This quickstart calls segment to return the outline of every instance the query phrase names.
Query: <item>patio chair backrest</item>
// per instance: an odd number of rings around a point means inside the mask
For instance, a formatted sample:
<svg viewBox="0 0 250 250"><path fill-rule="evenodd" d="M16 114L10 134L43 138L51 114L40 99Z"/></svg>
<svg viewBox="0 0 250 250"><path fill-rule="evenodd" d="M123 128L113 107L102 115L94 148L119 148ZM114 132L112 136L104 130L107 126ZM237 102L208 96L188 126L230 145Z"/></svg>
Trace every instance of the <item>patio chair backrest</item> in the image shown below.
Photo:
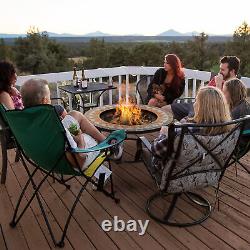
<svg viewBox="0 0 250 250"><path fill-rule="evenodd" d="M246 118L242 118L225 124L230 124L234 126L231 131L223 134L215 135L204 135L196 131L202 131L207 125L200 127L197 125L194 126L190 124L176 125L171 126L169 133L172 133L172 135L169 134L169 146L173 145L169 153L170 157L163 162L165 162L162 174L160 186L161 189L171 193L177 193L202 188L208 186L217 186L228 165L234 150L238 144L240 136L241 136L246 120L250 121L250 117ZM223 126L221 125L213 125L216 126Z"/></svg>
<svg viewBox="0 0 250 250"><path fill-rule="evenodd" d="M148 87L153 78L153 76L152 75L148 75L143 77L137 82L136 87L136 92L138 92L140 99L141 104L142 104L146 105L148 100L147 101L148 93L147 94Z"/></svg>
<svg viewBox="0 0 250 250"><path fill-rule="evenodd" d="M176 99L175 98L174 103L189 103L193 104L195 102L195 98L193 97L181 97Z"/></svg>
<svg viewBox="0 0 250 250"><path fill-rule="evenodd" d="M39 105L34 107L26 108L22 110L7 110L0 104L0 112L7 122L13 135L14 135L18 145L23 152L25 156L40 167L49 172L55 165L54 172L64 174L75 174L75 172L66 158L65 151L65 145L67 141L64 128L61 123L59 118L53 106L49 105Z"/></svg>

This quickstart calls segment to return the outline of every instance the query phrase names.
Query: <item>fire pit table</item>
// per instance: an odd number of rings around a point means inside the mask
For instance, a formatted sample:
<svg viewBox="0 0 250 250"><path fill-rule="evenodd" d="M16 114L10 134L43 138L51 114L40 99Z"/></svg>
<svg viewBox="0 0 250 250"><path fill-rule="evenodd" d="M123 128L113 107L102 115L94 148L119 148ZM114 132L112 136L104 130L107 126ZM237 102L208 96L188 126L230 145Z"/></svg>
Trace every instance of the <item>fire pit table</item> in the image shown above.
<svg viewBox="0 0 250 250"><path fill-rule="evenodd" d="M135 161L139 160L142 147L141 141L138 136L140 134L145 134L155 132L160 130L163 125L168 125L173 121L173 117L171 113L163 111L162 109L145 105L139 105L131 104L127 105L121 104L116 105L106 105L101 107L97 107L90 110L85 113L85 115L90 121L93 124L101 131L111 132L120 129L124 129L128 135L127 140L137 140L137 151L135 157Z"/></svg>

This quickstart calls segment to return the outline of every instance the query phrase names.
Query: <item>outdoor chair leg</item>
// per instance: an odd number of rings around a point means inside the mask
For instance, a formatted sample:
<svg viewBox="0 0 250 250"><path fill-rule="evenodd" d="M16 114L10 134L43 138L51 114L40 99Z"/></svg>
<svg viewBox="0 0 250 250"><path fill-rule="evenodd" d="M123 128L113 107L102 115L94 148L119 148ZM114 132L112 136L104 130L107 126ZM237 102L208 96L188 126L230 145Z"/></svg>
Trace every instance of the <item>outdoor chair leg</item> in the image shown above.
<svg viewBox="0 0 250 250"><path fill-rule="evenodd" d="M140 161L140 160L142 153L142 143L139 137L136 141L136 147L137 149L134 160L135 162Z"/></svg>
<svg viewBox="0 0 250 250"><path fill-rule="evenodd" d="M179 194L174 194L172 201L168 210L165 216L164 215L164 220L168 221L168 220L171 216L174 209L179 196Z"/></svg>
<svg viewBox="0 0 250 250"><path fill-rule="evenodd" d="M38 192L37 191L36 196L37 200L42 213L44 219L47 227L51 236L53 242L56 247L56 242L55 237L50 224L45 211L40 197L40 193ZM34 181L26 164L27 163L24 163L25 167L26 170L28 174L31 179L32 186L34 191L36 191L37 187Z"/></svg>
<svg viewBox="0 0 250 250"><path fill-rule="evenodd" d="M31 197L22 211L19 215L17 219L16 218L18 210L19 207L22 199L28 186L31 181L31 180L38 169L37 167L30 176L27 182L26 183L24 188L19 198L14 214L12 221L10 222L10 226L13 227L15 227L24 214L25 212L28 208L38 192L40 188L45 181L52 172L53 170L53 168L47 173L38 185ZM21 158L24 165L25 167L25 163L23 158L21 154Z"/></svg>
<svg viewBox="0 0 250 250"><path fill-rule="evenodd" d="M15 162L18 162L20 159L20 152L18 148L16 150Z"/></svg>
<svg viewBox="0 0 250 250"><path fill-rule="evenodd" d="M16 220L17 213L22 200L24 196L26 190L31 181L31 180L37 171L39 169L35 169L30 176L25 185L21 193L17 202L13 217L11 223L10 221L10 225L11 227L15 227L18 222L22 216L19 215L18 220Z"/></svg>
<svg viewBox="0 0 250 250"><path fill-rule="evenodd" d="M64 241L67 231L70 221L73 215L74 209L75 211L76 206L79 201L81 196L87 185L89 181L87 180L86 180L79 192L73 205L71 209L65 225L61 239L57 244L56 242L56 246L60 247L60 248L64 247Z"/></svg>
<svg viewBox="0 0 250 250"><path fill-rule="evenodd" d="M235 167L235 172L237 178L238 174L237 164L236 161L234 165Z"/></svg>
<svg viewBox="0 0 250 250"><path fill-rule="evenodd" d="M169 194L161 192L157 192L148 199L146 207L146 210L149 216L155 220L159 222L170 226L183 227L187 227L199 224L206 220L210 215L212 210L212 208L208 200L197 194L189 192L187 193L182 193L172 194L174 195L169 207L165 215L162 215L156 212L151 209L152 207L157 208L157 206L152 203L157 199L162 199ZM176 203L178 199L182 194L184 194L188 197L191 202L203 207L205 210L204 214L199 218L197 219L193 219L189 222L175 222L175 220L170 220L170 218L173 212L176 207Z"/></svg>
<svg viewBox="0 0 250 250"><path fill-rule="evenodd" d="M245 168L245 171L249 174L250 174L250 170L242 163L239 161L236 162L239 164L244 170Z"/></svg>
<svg viewBox="0 0 250 250"><path fill-rule="evenodd" d="M5 135L1 134L0 138L1 142L2 152L2 167L1 180L1 184L5 184L6 180L7 172L7 144Z"/></svg>
<svg viewBox="0 0 250 250"><path fill-rule="evenodd" d="M113 176L111 173L110 177L111 191L111 197L116 201L114 202L119 203L120 201L120 199L115 197L115 193L113 183ZM109 159L108 162L108 163L110 171L112 171L111 163Z"/></svg>

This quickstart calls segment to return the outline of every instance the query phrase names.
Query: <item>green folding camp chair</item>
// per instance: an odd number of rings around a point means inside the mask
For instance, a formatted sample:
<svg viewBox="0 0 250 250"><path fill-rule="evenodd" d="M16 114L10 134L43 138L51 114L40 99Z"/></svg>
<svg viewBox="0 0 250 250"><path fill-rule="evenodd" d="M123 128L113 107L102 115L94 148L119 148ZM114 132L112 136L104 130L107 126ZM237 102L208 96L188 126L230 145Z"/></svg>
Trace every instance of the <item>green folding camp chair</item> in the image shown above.
<svg viewBox="0 0 250 250"><path fill-rule="evenodd" d="M15 227L35 197L36 197L46 224L53 241L56 246L63 247L67 229L76 206L84 190L89 182L95 185L98 191L102 191L106 195L112 198L118 203L120 201L115 196L111 173L110 180L110 192L103 188L105 174L100 174L98 183L92 178L97 170L105 160L108 162L109 169L111 170L110 157L118 145L126 138L126 134L124 130L116 131L112 133L102 142L96 146L88 149L72 149L70 146L66 136L66 132L53 106L49 105L40 105L22 110L12 110L6 111L4 107L0 104L0 111L16 140L17 146L20 151L20 156L24 167L27 172L29 177L21 193L15 209L13 218L10 224L12 228ZM42 186L49 176L67 188L71 188L67 181L80 176L86 179L80 190L73 204L65 224L60 241L56 241L41 200L41 195L39 191ZM94 151L99 151L98 155L89 166L86 170L82 171L80 166L74 168L67 159L66 152L72 152L77 165L75 154L80 153L88 153ZM22 211L18 213L19 207L26 190L31 182L34 192ZM43 178L39 183L35 183L34 178L35 174L41 170L43 173ZM27 163L28 162L35 167L33 171L28 168Z"/></svg>

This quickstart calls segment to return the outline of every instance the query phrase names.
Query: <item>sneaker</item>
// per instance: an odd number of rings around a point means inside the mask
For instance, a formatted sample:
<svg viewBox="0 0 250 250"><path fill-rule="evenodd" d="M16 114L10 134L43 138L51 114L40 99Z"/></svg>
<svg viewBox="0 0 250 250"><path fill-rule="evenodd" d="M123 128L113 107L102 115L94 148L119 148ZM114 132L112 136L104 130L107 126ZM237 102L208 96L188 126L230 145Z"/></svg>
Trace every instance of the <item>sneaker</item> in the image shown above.
<svg viewBox="0 0 250 250"><path fill-rule="evenodd" d="M120 160L122 156L123 152L123 143L121 143L116 146L115 147L113 151L113 154L111 158L114 160Z"/></svg>

